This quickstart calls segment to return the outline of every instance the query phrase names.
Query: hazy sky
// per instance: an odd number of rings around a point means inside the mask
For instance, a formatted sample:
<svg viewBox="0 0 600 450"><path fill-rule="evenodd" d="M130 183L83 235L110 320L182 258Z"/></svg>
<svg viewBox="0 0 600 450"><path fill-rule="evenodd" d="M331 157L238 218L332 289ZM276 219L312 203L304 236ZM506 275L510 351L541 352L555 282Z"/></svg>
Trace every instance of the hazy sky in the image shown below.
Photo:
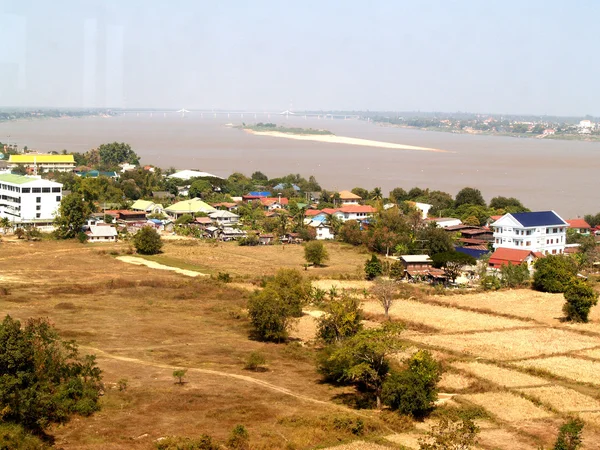
<svg viewBox="0 0 600 450"><path fill-rule="evenodd" d="M218 108L223 109L265 110L304 109L354 109L491 112L569 115L600 114L600 91L597 87L600 71L600 0L555 1L517 0L475 1L331 0L271 1L167 0L0 0L0 106L13 106Z"/></svg>

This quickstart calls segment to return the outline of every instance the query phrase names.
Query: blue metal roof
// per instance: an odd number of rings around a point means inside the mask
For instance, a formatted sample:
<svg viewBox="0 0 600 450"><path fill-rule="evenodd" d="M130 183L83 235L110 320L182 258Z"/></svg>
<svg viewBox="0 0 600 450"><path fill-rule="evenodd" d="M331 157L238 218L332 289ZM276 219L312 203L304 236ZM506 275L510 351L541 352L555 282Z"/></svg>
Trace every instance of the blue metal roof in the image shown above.
<svg viewBox="0 0 600 450"><path fill-rule="evenodd" d="M564 225L568 225L553 211L542 211L538 212L533 212L517 213L511 214L521 225L525 227L547 226Z"/></svg>
<svg viewBox="0 0 600 450"><path fill-rule="evenodd" d="M271 193L267 191L251 191L250 193L249 191L249 195L261 197L270 197Z"/></svg>
<svg viewBox="0 0 600 450"><path fill-rule="evenodd" d="M486 250L484 250L475 249L464 247L456 247L455 250L473 257L473 258L478 259L490 252Z"/></svg>

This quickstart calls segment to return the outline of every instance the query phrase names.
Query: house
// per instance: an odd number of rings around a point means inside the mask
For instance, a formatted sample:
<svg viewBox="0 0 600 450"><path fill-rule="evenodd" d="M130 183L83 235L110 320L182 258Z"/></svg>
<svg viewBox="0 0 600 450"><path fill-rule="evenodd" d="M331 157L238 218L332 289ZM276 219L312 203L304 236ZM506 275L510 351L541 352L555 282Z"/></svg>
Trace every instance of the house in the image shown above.
<svg viewBox="0 0 600 450"><path fill-rule="evenodd" d="M359 203L362 199L361 197L349 191L345 190L339 192L339 195L342 205L358 205Z"/></svg>
<svg viewBox="0 0 600 450"><path fill-rule="evenodd" d="M427 219L429 211L433 206L434 205L424 203L409 201L407 203L414 208L420 211L422 215L422 219Z"/></svg>
<svg viewBox="0 0 600 450"><path fill-rule="evenodd" d="M118 165L121 167L121 171L122 173L135 170L137 166L135 164L127 163L129 162L125 162Z"/></svg>
<svg viewBox="0 0 600 450"><path fill-rule="evenodd" d="M525 249L503 248L497 248L491 255L488 263L490 268L495 269L499 269L505 265L519 265L526 262L531 271L534 261L544 255L540 252L536 252Z"/></svg>
<svg viewBox="0 0 600 450"><path fill-rule="evenodd" d="M258 236L259 242L259 244L263 245L267 245L272 244L275 238L273 234L261 234Z"/></svg>
<svg viewBox="0 0 600 450"><path fill-rule="evenodd" d="M216 211L216 209L198 198L193 198L193 199L181 201L174 204L164 209L165 212L172 216L176 219L180 217L185 214L189 214L194 215L198 213L204 213L208 214Z"/></svg>
<svg viewBox="0 0 600 450"><path fill-rule="evenodd" d="M280 240L282 243L293 244L301 244L303 241L299 233L292 233L290 232L281 237Z"/></svg>
<svg viewBox="0 0 600 450"><path fill-rule="evenodd" d="M344 222L351 220L355 220L360 221L373 216L373 215L377 210L371 206L354 204L355 205L347 205L342 207L337 210L332 214Z"/></svg>
<svg viewBox="0 0 600 450"><path fill-rule="evenodd" d="M44 172L72 172L75 168L75 161L73 155L36 154L26 154L22 155L9 155L8 168L12 170L18 167L29 167L35 175Z"/></svg>
<svg viewBox="0 0 600 450"><path fill-rule="evenodd" d="M461 238L466 239L475 239L485 241L485 243L494 241L493 233L490 229L481 227L470 227L460 230Z"/></svg>
<svg viewBox="0 0 600 450"><path fill-rule="evenodd" d="M288 206L289 202L287 198L280 197L276 198L264 197L260 197L260 201L265 210L284 209Z"/></svg>
<svg viewBox="0 0 600 450"><path fill-rule="evenodd" d="M118 234L116 228L106 225L91 225L86 233L88 242L92 243L105 242L116 242Z"/></svg>
<svg viewBox="0 0 600 450"><path fill-rule="evenodd" d="M569 226L569 228L574 229L577 233L587 235L589 235L591 231L591 226L583 219L569 219L571 220L567 220L567 222Z"/></svg>
<svg viewBox="0 0 600 450"><path fill-rule="evenodd" d="M244 231L236 228L228 227L224 227L219 233L219 238L223 241L230 241L235 240L246 237L247 233Z"/></svg>
<svg viewBox="0 0 600 450"><path fill-rule="evenodd" d="M13 225L32 224L38 227L53 227L54 218L59 208L62 197L62 184L32 176L25 176L10 174L0 174L0 218L8 218Z"/></svg>
<svg viewBox="0 0 600 450"><path fill-rule="evenodd" d="M116 210L106 210L104 214L112 216L116 220L130 225L137 222L146 224L147 220L147 213L144 211L117 210Z"/></svg>
<svg viewBox="0 0 600 450"><path fill-rule="evenodd" d="M168 176L168 178L176 178L184 180L188 180L192 178L213 178L224 179L216 175L210 173L193 170L183 170L174 173Z"/></svg>
<svg viewBox="0 0 600 450"><path fill-rule="evenodd" d="M399 257L399 260L403 266L406 271L410 270L413 271L427 271L432 268L433 261L431 259L428 255L403 255Z"/></svg>
<svg viewBox="0 0 600 450"><path fill-rule="evenodd" d="M228 225L237 224L240 216L234 213L227 211L223 210L219 210L208 214L209 218L215 223L219 226L223 226Z"/></svg>
<svg viewBox="0 0 600 450"><path fill-rule="evenodd" d="M494 240L493 244L495 249L504 248L527 250L533 252L540 252L544 254L563 254L566 243L566 231L569 224L553 211L541 211L539 212L511 213L506 214L492 224Z"/></svg>
<svg viewBox="0 0 600 450"><path fill-rule="evenodd" d="M455 218L427 218L429 219L425 219L429 222L435 222L437 226L437 227L447 229L448 227L461 225L462 223L463 222L459 219Z"/></svg>
<svg viewBox="0 0 600 450"><path fill-rule="evenodd" d="M196 217L192 223L191 224L191 225L196 226L202 229L211 226L213 222L211 218L209 217Z"/></svg>
<svg viewBox="0 0 600 450"><path fill-rule="evenodd" d="M315 229L316 235L316 240L331 240L335 238L335 236L332 231L330 226L324 221L318 221L312 220L308 225Z"/></svg>
<svg viewBox="0 0 600 450"><path fill-rule="evenodd" d="M131 210L138 211L144 211L148 213L159 214L163 213L163 207L161 204L157 204L151 201L143 200L136 200L130 207Z"/></svg>
<svg viewBox="0 0 600 450"><path fill-rule="evenodd" d="M218 209L219 210L226 210L232 212L237 210L238 209L238 205L237 203L227 202L221 202L219 203L213 203L212 205L213 207Z"/></svg>

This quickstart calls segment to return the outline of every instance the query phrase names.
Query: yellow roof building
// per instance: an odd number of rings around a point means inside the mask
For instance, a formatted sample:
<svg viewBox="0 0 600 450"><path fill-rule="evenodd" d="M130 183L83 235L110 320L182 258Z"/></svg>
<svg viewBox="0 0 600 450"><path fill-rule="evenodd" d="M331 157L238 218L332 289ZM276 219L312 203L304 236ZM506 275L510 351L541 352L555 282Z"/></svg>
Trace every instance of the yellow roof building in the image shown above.
<svg viewBox="0 0 600 450"><path fill-rule="evenodd" d="M75 164L75 161L73 155L64 155L42 154L43 155L35 154L25 154L23 155L10 155L8 163L21 164Z"/></svg>

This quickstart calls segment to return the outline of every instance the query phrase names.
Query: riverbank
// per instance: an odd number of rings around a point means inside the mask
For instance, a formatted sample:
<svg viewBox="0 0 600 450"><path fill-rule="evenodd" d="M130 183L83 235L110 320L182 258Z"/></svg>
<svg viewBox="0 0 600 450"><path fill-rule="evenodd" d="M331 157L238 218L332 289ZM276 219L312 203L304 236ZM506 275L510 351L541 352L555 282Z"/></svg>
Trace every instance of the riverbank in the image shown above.
<svg viewBox="0 0 600 450"><path fill-rule="evenodd" d="M435 152L444 153L454 153L449 151L441 149L423 147L371 140L333 135L303 135L291 134L273 131L256 131L249 129L243 129L247 133L258 136L264 136L297 140L325 143L357 146L392 149Z"/></svg>

